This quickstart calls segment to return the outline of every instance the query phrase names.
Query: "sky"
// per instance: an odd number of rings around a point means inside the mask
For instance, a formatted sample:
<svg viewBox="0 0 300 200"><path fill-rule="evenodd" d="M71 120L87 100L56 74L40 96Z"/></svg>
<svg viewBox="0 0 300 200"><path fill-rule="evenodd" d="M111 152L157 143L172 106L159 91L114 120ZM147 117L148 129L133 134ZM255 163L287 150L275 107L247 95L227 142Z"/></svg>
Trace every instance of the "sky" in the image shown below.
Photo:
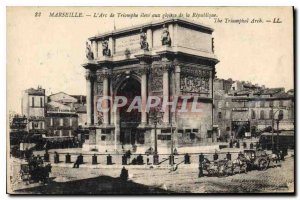
<svg viewBox="0 0 300 200"><path fill-rule="evenodd" d="M113 30L114 26L118 29L161 19L171 14L190 13L188 19L212 27L214 31L215 54L220 61L216 66L217 76L220 78L249 81L270 87L284 87L288 90L294 88L293 81L293 20L291 7L233 7L163 7L121 7L31 7L7 7L7 14L7 104L7 109L21 113L21 95L23 90L33 87L35 88L39 85L46 89L46 95L62 91L71 94L86 94L86 81L84 77L85 71L81 65L85 62L85 43L88 37ZM91 17L75 18L49 18L49 12L81 12L92 15ZM136 13L140 16L141 12L162 15L156 18L140 18L118 17L117 13L127 14ZM225 18L234 20L243 19L262 19L265 23L224 23ZM193 13L217 15L224 22L220 23L215 23L215 17L191 17ZM114 13L116 17L92 17L95 12L97 16ZM266 23L265 20L272 20L277 17L283 23ZM40 12L39 18L34 16Z"/></svg>

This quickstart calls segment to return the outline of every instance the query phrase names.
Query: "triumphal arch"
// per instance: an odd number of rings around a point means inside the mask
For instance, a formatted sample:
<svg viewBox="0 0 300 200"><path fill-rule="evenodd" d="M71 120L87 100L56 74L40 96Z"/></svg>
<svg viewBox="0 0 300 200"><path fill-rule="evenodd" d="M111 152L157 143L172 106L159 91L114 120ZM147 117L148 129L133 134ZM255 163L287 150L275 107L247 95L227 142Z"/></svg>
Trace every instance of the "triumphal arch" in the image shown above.
<svg viewBox="0 0 300 200"><path fill-rule="evenodd" d="M83 65L86 71L87 101L87 127L89 131L89 138L82 147L86 150L110 151L132 149L142 153L155 148L160 152L164 152L171 148L192 147L208 144L214 141L213 124L213 80L215 73L215 65L219 62L214 54L213 29L207 26L197 23L181 19L169 19L149 23L118 30L90 37L86 45L86 53L87 61ZM175 110L170 109L171 104L167 104L167 110L158 110L161 104L146 110L149 98L153 96L169 100L176 99L180 102ZM180 106L193 107L191 103L196 103L199 112L178 112ZM118 108L112 101L118 96L126 96L127 103ZM141 100L141 109L132 109L128 112L131 103L137 95ZM188 97L198 97L192 100Z"/></svg>

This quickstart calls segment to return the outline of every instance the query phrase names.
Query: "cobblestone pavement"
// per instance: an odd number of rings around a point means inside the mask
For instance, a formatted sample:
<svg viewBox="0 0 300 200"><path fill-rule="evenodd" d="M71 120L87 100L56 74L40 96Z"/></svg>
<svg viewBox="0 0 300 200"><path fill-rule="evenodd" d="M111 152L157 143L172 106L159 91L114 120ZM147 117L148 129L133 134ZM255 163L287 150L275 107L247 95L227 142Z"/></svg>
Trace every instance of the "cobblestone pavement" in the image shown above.
<svg viewBox="0 0 300 200"><path fill-rule="evenodd" d="M30 188L17 191L23 193L39 193L45 190L48 194L59 193L63 193L74 194L80 188L85 188L80 193L94 194L105 193L123 193L127 191L131 193L151 192L156 193L172 192L183 193L223 193L264 192L294 192L294 157L289 157L278 167L270 168L265 171L254 170L247 173L236 174L232 176L224 177L206 177L198 178L198 169L196 164L188 165L179 165L177 171L171 171L168 167L155 168L145 165L142 167L127 166L129 173L130 189L124 191L124 184L117 184L112 180L106 177L118 178L122 167L121 165L116 165L110 168L105 168L89 165L84 165L78 169L73 168L64 164L59 164L53 167L51 175L53 181L48 184L46 188L42 189L38 189L37 185L32 184L28 185L20 185L15 189ZM64 183L64 186L57 186L58 183ZM74 181L78 188L74 188ZM131 185L133 183L138 185ZM98 177L100 179L94 179ZM88 180L94 180L91 182ZM77 181L81 181L79 184Z"/></svg>

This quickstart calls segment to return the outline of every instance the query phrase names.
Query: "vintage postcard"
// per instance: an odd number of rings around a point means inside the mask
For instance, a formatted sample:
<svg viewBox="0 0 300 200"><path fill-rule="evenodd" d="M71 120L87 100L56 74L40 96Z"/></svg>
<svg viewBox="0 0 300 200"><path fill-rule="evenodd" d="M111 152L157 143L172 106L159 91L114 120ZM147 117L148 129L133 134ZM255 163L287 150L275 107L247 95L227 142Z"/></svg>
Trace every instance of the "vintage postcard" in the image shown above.
<svg viewBox="0 0 300 200"><path fill-rule="evenodd" d="M7 141L7 194L87 194L91 195L114 194L148 195L161 194L254 194L295 193L295 105L294 82L294 7L6 7L7 31Z"/></svg>

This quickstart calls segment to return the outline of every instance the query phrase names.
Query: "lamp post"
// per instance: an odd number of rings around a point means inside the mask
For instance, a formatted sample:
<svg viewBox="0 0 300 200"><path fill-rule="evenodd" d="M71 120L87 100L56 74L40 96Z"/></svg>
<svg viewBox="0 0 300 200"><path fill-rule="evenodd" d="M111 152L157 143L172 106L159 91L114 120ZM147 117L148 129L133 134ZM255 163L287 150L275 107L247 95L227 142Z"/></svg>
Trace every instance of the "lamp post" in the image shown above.
<svg viewBox="0 0 300 200"><path fill-rule="evenodd" d="M277 126L277 143L276 148L277 146L277 152L279 148L279 123L283 118L283 113L281 109L279 109L274 112L273 106L271 107L272 109L272 152L274 152L274 120L276 120ZM274 119L274 117L277 112L279 112L278 117L277 119Z"/></svg>
<svg viewBox="0 0 300 200"><path fill-rule="evenodd" d="M171 154L170 158L171 162L170 160L170 165L173 166L174 164L174 146L173 142L174 144L173 129L173 120L171 120L171 125L170 123L171 127ZM176 122L176 114L174 111L175 119L175 124ZM175 126L175 130L174 132L176 133L177 128Z"/></svg>
<svg viewBox="0 0 300 200"><path fill-rule="evenodd" d="M152 115L150 118L152 118L152 119L154 126L154 131L155 135L154 140L154 151L153 160L153 164L156 165L158 164L158 157L159 159L157 148L157 124L159 121L158 111L157 110L153 110Z"/></svg>

